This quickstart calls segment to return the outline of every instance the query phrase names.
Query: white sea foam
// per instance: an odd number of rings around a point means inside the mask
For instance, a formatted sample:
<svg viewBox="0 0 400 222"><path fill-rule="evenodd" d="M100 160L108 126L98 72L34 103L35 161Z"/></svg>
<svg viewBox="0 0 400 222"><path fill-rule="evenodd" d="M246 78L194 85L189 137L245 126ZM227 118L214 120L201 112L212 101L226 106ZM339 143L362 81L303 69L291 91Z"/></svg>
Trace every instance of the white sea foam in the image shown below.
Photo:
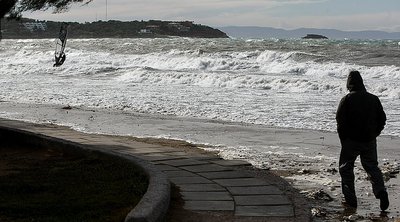
<svg viewBox="0 0 400 222"><path fill-rule="evenodd" d="M72 40L68 43L66 64L57 68L52 67L54 41L49 39L41 40L3 40L0 45L0 64L1 80L0 99L8 101L51 104L66 104L131 112L156 113L204 118L287 127L335 130L334 114L339 100L346 93L345 84L348 71L357 69L361 71L369 91L380 96L391 121L384 133L394 135L399 135L400 130L397 110L400 106L397 101L400 97L400 68L395 65L368 66L343 62L330 59L322 52L308 51L301 42L301 48L289 51L279 51L274 44L289 44L282 41L269 42L264 40L251 41L227 40L179 39L168 40L146 39L130 39ZM268 44L276 48L268 50ZM321 57L327 61L320 62Z"/></svg>

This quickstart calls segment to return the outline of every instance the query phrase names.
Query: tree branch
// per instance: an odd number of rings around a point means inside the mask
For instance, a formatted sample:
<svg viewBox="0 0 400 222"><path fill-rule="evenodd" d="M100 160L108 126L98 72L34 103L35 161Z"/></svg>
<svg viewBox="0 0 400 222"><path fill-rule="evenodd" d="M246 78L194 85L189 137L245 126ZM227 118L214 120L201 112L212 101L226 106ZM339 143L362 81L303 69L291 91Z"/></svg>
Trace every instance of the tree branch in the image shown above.
<svg viewBox="0 0 400 222"><path fill-rule="evenodd" d="M75 3L82 2L85 4L87 4L94 0L0 0L0 6L1 4L0 13L0 18L2 18L8 14L11 18L16 18L20 17L22 12L26 11L30 11L47 10L53 8L55 13L63 12L69 8L70 4Z"/></svg>

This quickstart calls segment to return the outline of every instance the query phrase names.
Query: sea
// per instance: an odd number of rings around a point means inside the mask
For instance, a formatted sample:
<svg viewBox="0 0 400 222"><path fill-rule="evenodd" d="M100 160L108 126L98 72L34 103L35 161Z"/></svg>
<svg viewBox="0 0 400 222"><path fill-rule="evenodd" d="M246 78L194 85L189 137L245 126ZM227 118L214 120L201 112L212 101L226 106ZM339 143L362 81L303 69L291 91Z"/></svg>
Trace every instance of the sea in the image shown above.
<svg viewBox="0 0 400 222"><path fill-rule="evenodd" d="M65 64L54 68L55 39L3 39L0 44L0 117L39 123L50 123L67 126L83 132L142 137L152 137L184 140L193 143L207 145L209 150L218 150L224 158L238 158L247 160L257 168L274 169L284 168L292 171L301 162L303 167L335 167L340 145L336 135L335 115L340 99L347 94L346 81L348 73L352 70L359 70L368 91L379 97L387 115L387 122L382 135L394 143L393 147L399 144L400 126L400 40L353 40L279 39L212 39L172 37L168 38L100 39L68 39ZM393 170L400 168L400 153L390 151L381 157ZM338 186L339 176L331 175L319 183L322 188L330 179L334 191ZM309 147L305 145L299 146L295 141L303 141L309 136L318 142ZM299 178L293 178L294 185L302 186ZM267 136L272 132L279 135L276 139ZM325 136L333 139L324 141ZM400 205L396 208L398 217ZM394 185L396 193L400 189Z"/></svg>

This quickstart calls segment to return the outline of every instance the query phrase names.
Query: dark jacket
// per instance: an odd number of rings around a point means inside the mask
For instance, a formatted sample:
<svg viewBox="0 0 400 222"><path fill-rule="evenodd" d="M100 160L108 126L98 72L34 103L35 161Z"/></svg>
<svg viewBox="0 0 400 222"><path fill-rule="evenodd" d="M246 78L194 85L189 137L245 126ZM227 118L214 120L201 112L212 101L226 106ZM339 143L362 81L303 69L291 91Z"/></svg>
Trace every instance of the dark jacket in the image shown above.
<svg viewBox="0 0 400 222"><path fill-rule="evenodd" d="M386 120L386 116L380 101L378 97L366 91L362 78L358 71L352 71L349 75L347 83L347 87L350 93L343 97L340 103L336 114L337 128L339 136L341 140L350 139L361 142L368 142L373 140L378 136L379 136L385 125Z"/></svg>

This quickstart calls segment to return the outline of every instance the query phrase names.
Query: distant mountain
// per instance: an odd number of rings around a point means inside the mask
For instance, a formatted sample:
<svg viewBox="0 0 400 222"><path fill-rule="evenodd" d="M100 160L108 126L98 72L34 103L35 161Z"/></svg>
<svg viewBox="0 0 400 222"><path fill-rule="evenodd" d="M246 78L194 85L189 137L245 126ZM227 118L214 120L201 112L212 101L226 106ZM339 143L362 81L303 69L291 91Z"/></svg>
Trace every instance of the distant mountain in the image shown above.
<svg viewBox="0 0 400 222"><path fill-rule="evenodd" d="M228 36L238 38L301 38L309 34L314 34L323 35L331 39L392 39L400 39L400 32L392 32L392 33L381 31L344 31L333 29L324 29L304 28L289 30L267 27L245 26L230 26L226 27L219 27L218 29L226 33Z"/></svg>

